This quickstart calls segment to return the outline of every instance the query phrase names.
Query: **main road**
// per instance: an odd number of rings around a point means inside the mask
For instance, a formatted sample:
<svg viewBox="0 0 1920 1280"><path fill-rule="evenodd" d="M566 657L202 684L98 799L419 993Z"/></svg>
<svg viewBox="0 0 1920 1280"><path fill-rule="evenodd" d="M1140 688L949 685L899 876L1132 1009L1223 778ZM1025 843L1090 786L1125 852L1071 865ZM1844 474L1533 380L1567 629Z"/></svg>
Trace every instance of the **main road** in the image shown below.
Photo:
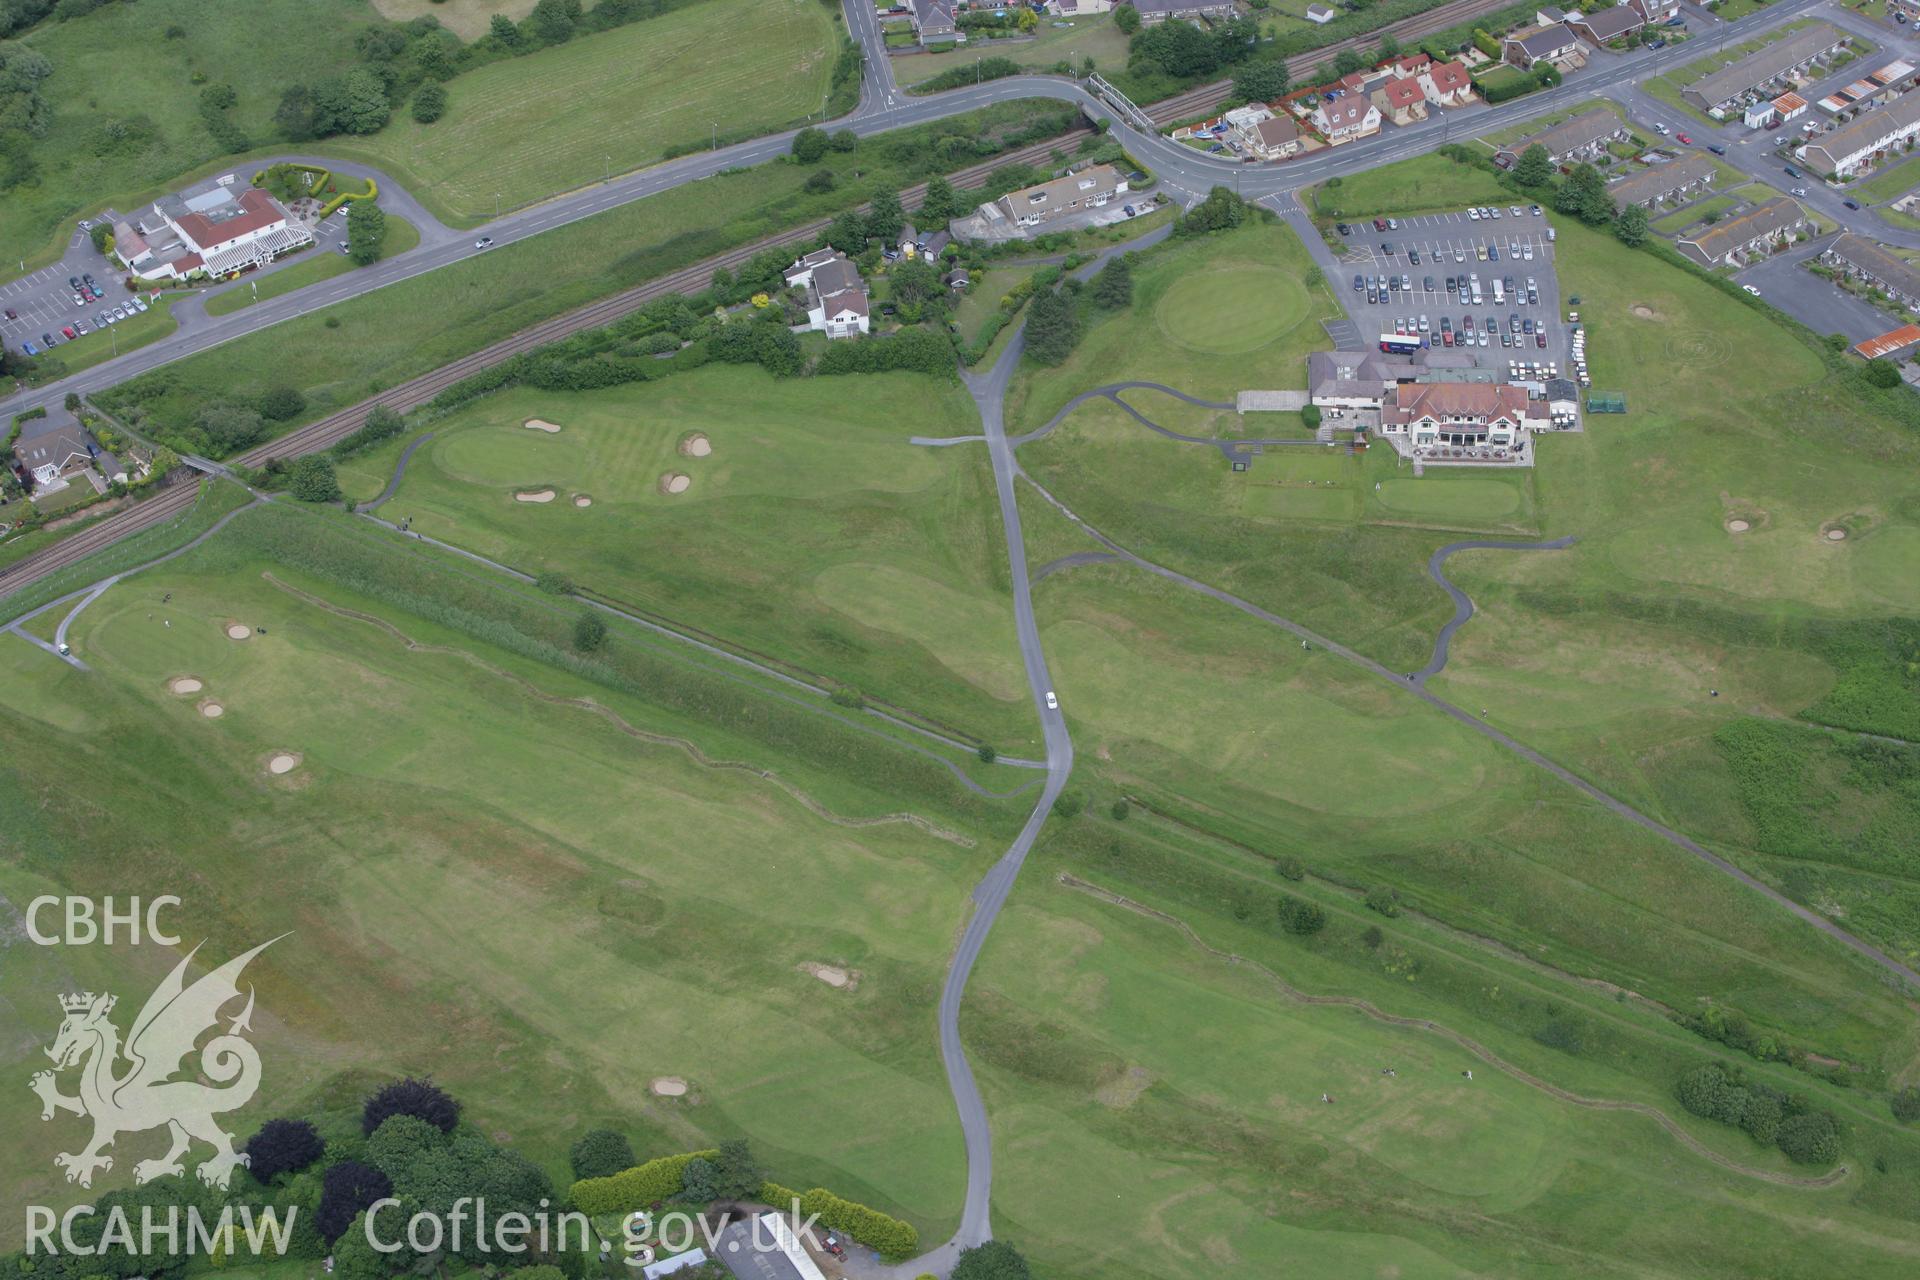
<svg viewBox="0 0 1920 1280"><path fill-rule="evenodd" d="M1289 192L1338 176L1353 174L1564 108L1699 57L1710 49L1818 10L1832 10L1829 0L1783 0L1739 22L1715 25L1707 35L1662 50L1596 54L1595 64L1558 88L1495 107L1436 111L1427 121L1291 162L1261 166L1242 165L1135 129L1077 81L1055 76L1023 75L918 98L900 93L870 11L857 0L847 0L851 29L868 50L861 105L837 124L863 136L939 120L998 103L1040 97L1072 102L1107 126L1176 198L1195 201L1214 185L1228 184L1250 199ZM794 130L707 152L685 156L511 213L456 237L434 239L403 255L204 322L67 378L0 399L0 415L61 402L68 393L91 394L184 357L328 306L731 169L765 163L789 153ZM1894 236L1864 213L1854 228L1901 244L1911 233ZM494 249L476 250L474 239L491 236Z"/></svg>

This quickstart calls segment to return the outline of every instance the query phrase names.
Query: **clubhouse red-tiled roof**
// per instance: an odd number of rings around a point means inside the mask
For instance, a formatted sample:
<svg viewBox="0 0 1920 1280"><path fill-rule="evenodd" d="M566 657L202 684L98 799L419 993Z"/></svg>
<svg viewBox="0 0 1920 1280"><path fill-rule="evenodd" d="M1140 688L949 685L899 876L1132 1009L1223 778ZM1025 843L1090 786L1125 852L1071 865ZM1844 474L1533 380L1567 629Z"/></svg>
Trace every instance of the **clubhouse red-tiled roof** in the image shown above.
<svg viewBox="0 0 1920 1280"><path fill-rule="evenodd" d="M176 220L180 230L191 242L202 250L236 239L284 220L285 215L276 207L265 191L248 187L237 199L244 212L215 223L199 213L189 213Z"/></svg>

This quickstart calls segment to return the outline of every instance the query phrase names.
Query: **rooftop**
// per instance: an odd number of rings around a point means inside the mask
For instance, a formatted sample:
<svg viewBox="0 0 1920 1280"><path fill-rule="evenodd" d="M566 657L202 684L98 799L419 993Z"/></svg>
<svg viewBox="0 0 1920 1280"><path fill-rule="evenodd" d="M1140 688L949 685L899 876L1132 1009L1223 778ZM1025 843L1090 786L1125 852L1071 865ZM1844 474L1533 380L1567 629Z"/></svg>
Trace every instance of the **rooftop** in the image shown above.
<svg viewBox="0 0 1920 1280"><path fill-rule="evenodd" d="M1767 45L1733 64L1702 77L1686 88L1686 92L1716 106L1768 82L1792 68L1841 42L1845 38L1835 27L1819 21L1808 28Z"/></svg>
<svg viewBox="0 0 1920 1280"><path fill-rule="evenodd" d="M1608 190L1618 204L1638 203L1661 196L1697 181L1711 177L1718 168L1708 155L1695 151L1690 151L1673 161L1647 167L1612 184Z"/></svg>
<svg viewBox="0 0 1920 1280"><path fill-rule="evenodd" d="M1758 239L1776 234L1796 225L1804 219L1804 214L1797 202L1785 197L1779 197L1768 201L1745 213L1718 223L1705 233L1679 241L1682 247L1690 246L1707 259L1717 261L1733 250Z"/></svg>

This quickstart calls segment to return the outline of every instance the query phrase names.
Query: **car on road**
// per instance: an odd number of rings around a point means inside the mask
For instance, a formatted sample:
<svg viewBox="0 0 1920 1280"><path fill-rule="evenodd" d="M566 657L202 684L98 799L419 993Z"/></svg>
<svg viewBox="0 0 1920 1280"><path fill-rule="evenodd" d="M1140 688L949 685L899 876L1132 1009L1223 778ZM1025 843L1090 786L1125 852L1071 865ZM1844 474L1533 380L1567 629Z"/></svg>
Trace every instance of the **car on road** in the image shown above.
<svg viewBox="0 0 1920 1280"><path fill-rule="evenodd" d="M1760 297L1761 293L1758 288L1749 284L1743 284L1742 287L1745 292L1754 297Z"/></svg>
<svg viewBox="0 0 1920 1280"><path fill-rule="evenodd" d="M1058 700L1054 691L1048 690L1045 695L1045 699L1046 705L1049 710L1058 710Z"/></svg>
<svg viewBox="0 0 1920 1280"><path fill-rule="evenodd" d="M1843 205L1851 210L1858 211L1862 208L1857 201L1851 198L1843 199Z"/></svg>
<svg viewBox="0 0 1920 1280"><path fill-rule="evenodd" d="M1692 139L1690 135L1684 132L1676 135L1676 138L1680 143L1690 145L1692 144Z"/></svg>
<svg viewBox="0 0 1920 1280"><path fill-rule="evenodd" d="M478 238L474 243L475 250L480 250L490 247L493 243L492 237L485 236Z"/></svg>
<svg viewBox="0 0 1920 1280"><path fill-rule="evenodd" d="M1797 179L1802 177L1802 173L1789 163L1783 166L1783 171L1788 177Z"/></svg>
<svg viewBox="0 0 1920 1280"><path fill-rule="evenodd" d="M1727 148L1718 144L1709 144L1708 149L1712 154L1723 156L1727 155Z"/></svg>
<svg viewBox="0 0 1920 1280"><path fill-rule="evenodd" d="M1790 194L1800 197L1805 197L1808 193L1807 188L1800 186L1791 189Z"/></svg>
<svg viewBox="0 0 1920 1280"><path fill-rule="evenodd" d="M1655 123L1653 127L1655 132L1663 136L1669 135L1671 131L1668 126L1663 123Z"/></svg>

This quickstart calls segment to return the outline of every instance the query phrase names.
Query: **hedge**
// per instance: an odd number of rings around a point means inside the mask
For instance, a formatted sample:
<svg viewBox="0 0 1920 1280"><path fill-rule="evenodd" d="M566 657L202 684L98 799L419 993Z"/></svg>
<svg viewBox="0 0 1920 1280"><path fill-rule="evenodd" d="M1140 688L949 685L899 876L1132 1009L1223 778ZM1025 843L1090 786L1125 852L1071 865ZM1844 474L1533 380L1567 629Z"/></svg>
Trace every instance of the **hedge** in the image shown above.
<svg viewBox="0 0 1920 1280"><path fill-rule="evenodd" d="M579 1180L572 1184L570 1195L574 1207L590 1216L608 1213L629 1214L678 1195L683 1189L685 1167L696 1158L714 1160L720 1155L717 1148L655 1158L612 1176Z"/></svg>
<svg viewBox="0 0 1920 1280"><path fill-rule="evenodd" d="M370 177L366 181L367 190L363 192L342 192L321 208L318 217L321 221L330 216L348 201L377 199L378 191L377 182ZM333 176L328 174L329 179Z"/></svg>
<svg viewBox="0 0 1920 1280"><path fill-rule="evenodd" d="M910 1224L864 1205L844 1199L822 1188L813 1188L803 1193L773 1182L765 1182L761 1188L761 1198L769 1204L790 1208L794 1200L798 1200L802 1214L815 1216L828 1227L875 1249L887 1263L900 1262L916 1255L919 1249L918 1230Z"/></svg>

